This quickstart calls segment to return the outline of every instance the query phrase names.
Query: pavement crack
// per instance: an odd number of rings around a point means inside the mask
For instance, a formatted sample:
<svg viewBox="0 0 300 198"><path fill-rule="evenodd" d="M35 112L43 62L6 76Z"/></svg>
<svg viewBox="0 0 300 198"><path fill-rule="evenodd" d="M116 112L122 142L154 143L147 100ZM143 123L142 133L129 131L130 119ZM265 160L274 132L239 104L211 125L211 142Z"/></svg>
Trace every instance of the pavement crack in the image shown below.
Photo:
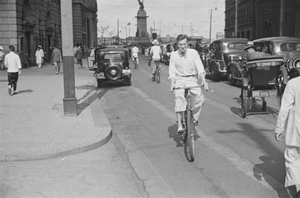
<svg viewBox="0 0 300 198"><path fill-rule="evenodd" d="M125 150L125 148L123 144L116 133L114 133L111 139L111 141L115 146L118 153L121 158L125 163L131 174L138 189L141 196L145 198L147 198L149 197L149 193L147 192L146 187L143 180L141 179L140 178L136 172L129 159L128 153Z"/></svg>

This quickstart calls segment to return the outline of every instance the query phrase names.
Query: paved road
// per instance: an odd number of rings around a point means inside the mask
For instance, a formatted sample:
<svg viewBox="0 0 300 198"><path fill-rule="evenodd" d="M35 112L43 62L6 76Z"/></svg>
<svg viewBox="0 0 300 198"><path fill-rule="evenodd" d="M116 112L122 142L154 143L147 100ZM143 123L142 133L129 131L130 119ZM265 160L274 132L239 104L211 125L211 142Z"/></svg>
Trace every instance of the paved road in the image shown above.
<svg viewBox="0 0 300 198"><path fill-rule="evenodd" d="M240 118L240 106L238 97L240 93L240 88L228 85L226 81L214 82L209 80L210 92L205 94L207 99L197 129L200 136L196 142L196 160L192 163L188 161L185 155L183 146L176 135L175 115L173 111L173 97L169 91L170 83L167 79L168 75L168 66L163 66L162 71L162 80L160 84L150 82L150 69L147 65L142 56L139 69L133 70L132 87L119 86L120 84L110 83L106 84L104 99L104 107L115 134L113 140L117 146L119 153L124 153L129 168L143 185L142 192L147 195L154 197L279 197L289 197L283 185L284 181L284 168L283 153L284 145L275 141L273 132L278 108L276 98L268 98L268 114L259 114L249 115L247 119ZM260 112L258 104L256 111Z"/></svg>
<svg viewBox="0 0 300 198"><path fill-rule="evenodd" d="M128 87L121 83L106 83L106 87L96 89L99 100L103 107L112 127L113 137L107 144L99 148L88 152L52 159L36 161L0 163L0 197L24 197L28 198L43 197L76 197L80 198L99 197L225 197L289 197L283 187L284 175L284 167L282 155L284 145L274 142L273 133L278 107L275 99L268 99L268 114L262 115L252 115L243 120L239 115L240 106L238 102L239 88L230 86L225 82L210 82L210 92L205 94L207 98L197 131L201 137L196 140L196 160L191 163L186 159L183 146L175 135L176 131L175 116L173 110L173 97L169 90L169 83L167 79L168 67L164 66L162 70L162 80L159 85L150 81L150 70L142 56L141 64L138 70L133 69L132 86ZM23 70L23 80L27 79L24 85L29 85L43 79L43 75L54 75L52 69L44 69ZM76 69L76 79L86 81L89 86L93 84L92 72L85 69Z"/></svg>

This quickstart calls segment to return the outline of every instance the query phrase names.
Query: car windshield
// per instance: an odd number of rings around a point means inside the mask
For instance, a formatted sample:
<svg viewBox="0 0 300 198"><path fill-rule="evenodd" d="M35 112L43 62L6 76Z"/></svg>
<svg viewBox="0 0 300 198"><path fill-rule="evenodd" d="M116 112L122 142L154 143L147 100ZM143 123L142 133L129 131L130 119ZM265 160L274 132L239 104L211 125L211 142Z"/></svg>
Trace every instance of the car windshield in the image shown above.
<svg viewBox="0 0 300 198"><path fill-rule="evenodd" d="M104 55L104 59L121 59L121 54L117 53L112 53L110 54L106 54Z"/></svg>
<svg viewBox="0 0 300 198"><path fill-rule="evenodd" d="M283 43L280 45L281 51L300 51L300 43Z"/></svg>
<svg viewBox="0 0 300 198"><path fill-rule="evenodd" d="M227 46L228 49L239 50L244 50L245 46L245 43L229 43Z"/></svg>

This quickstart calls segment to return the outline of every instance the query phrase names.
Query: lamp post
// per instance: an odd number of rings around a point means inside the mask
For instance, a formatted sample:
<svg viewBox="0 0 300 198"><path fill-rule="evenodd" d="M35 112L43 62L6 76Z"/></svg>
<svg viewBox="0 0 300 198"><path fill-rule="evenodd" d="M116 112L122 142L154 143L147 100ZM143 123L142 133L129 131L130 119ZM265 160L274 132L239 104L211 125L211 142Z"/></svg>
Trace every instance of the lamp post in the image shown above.
<svg viewBox="0 0 300 198"><path fill-rule="evenodd" d="M212 13L213 9L210 9L210 24L209 37L209 44L211 42L211 38L212 24ZM217 10L217 8L216 6L214 10Z"/></svg>

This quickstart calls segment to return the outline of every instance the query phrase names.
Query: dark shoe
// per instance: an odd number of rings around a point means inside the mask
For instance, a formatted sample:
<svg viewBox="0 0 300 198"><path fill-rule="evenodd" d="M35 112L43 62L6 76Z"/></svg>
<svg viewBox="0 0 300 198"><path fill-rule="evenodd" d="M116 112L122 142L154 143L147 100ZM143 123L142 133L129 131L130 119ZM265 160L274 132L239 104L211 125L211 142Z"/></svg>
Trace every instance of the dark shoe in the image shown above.
<svg viewBox="0 0 300 198"><path fill-rule="evenodd" d="M267 104L268 103L264 102L262 104L262 109L260 110L265 111L266 111L266 108Z"/></svg>
<svg viewBox="0 0 300 198"><path fill-rule="evenodd" d="M179 127L178 126L177 134L183 134L184 133L184 129L181 127L183 126Z"/></svg>

